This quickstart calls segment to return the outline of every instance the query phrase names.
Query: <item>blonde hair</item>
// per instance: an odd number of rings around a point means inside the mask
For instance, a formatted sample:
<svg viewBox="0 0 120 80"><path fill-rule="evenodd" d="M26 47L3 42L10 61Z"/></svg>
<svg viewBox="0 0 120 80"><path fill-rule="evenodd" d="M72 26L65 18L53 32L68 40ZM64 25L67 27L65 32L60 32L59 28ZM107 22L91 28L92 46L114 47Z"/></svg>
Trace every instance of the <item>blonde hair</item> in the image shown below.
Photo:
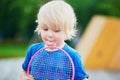
<svg viewBox="0 0 120 80"><path fill-rule="evenodd" d="M76 17L72 7L67 3L62 0L55 0L51 1L42 6L39 11L37 17L38 27L37 25L36 32L37 30L39 36L40 32L40 27L42 27L44 25L48 25L53 24L57 26L57 27L61 27L65 32L66 36L66 39L64 40L69 40L73 38L76 34Z"/></svg>

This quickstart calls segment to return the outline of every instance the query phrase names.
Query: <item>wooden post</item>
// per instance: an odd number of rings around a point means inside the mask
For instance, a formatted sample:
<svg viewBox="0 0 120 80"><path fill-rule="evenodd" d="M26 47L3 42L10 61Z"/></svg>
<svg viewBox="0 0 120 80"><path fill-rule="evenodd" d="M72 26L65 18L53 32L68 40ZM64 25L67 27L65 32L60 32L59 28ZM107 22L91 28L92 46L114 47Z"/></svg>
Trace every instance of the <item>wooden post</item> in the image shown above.
<svg viewBox="0 0 120 80"><path fill-rule="evenodd" d="M119 63L120 59L120 19L116 18L101 16L94 16L90 22L85 32L82 36L80 40L80 41L76 47L76 49L80 52L84 63L86 68L89 69L106 69L117 70L119 69L120 71L120 61Z"/></svg>

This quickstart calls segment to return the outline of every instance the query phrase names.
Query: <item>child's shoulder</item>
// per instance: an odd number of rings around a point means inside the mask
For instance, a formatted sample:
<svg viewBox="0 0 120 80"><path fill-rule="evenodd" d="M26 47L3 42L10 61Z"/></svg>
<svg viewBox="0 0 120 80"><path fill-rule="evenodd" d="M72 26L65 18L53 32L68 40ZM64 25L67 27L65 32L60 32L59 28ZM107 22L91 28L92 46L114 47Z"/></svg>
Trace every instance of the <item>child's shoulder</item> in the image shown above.
<svg viewBox="0 0 120 80"><path fill-rule="evenodd" d="M31 44L29 48L32 49L37 50L44 47L44 43L40 42L42 43L37 43Z"/></svg>
<svg viewBox="0 0 120 80"><path fill-rule="evenodd" d="M73 52L73 53L77 53L79 52L67 44L66 43L63 49L66 51Z"/></svg>
<svg viewBox="0 0 120 80"><path fill-rule="evenodd" d="M63 49L68 53L71 55L75 55L73 56L77 55L75 56L80 56L80 53L76 50L67 44L66 44Z"/></svg>
<svg viewBox="0 0 120 80"><path fill-rule="evenodd" d="M63 49L68 53L73 60L73 61L80 60L81 57L80 52L79 52L70 46L66 44Z"/></svg>

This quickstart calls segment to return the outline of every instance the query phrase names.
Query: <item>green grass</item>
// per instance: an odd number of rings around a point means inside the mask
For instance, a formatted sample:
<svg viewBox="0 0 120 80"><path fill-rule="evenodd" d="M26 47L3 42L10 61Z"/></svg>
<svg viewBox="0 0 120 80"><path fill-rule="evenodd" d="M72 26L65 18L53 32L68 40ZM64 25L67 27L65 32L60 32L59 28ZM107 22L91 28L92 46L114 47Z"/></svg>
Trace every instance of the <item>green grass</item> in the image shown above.
<svg viewBox="0 0 120 80"><path fill-rule="evenodd" d="M1 44L0 42L0 58L4 58L17 57L24 57L28 46L22 43L3 43Z"/></svg>

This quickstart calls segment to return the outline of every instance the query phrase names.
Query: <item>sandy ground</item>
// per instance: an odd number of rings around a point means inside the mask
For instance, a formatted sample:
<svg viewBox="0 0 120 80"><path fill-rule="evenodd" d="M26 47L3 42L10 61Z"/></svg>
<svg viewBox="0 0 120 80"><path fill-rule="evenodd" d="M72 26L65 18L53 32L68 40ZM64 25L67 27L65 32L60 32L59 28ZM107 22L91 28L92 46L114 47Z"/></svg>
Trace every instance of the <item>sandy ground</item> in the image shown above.
<svg viewBox="0 0 120 80"><path fill-rule="evenodd" d="M20 80L20 75L22 68L21 70L21 65L23 61L24 58L16 58L12 59L0 59L0 80ZM90 77L89 76L89 80L120 80L120 71L115 71L117 72L113 71L99 70L87 70L88 73Z"/></svg>

